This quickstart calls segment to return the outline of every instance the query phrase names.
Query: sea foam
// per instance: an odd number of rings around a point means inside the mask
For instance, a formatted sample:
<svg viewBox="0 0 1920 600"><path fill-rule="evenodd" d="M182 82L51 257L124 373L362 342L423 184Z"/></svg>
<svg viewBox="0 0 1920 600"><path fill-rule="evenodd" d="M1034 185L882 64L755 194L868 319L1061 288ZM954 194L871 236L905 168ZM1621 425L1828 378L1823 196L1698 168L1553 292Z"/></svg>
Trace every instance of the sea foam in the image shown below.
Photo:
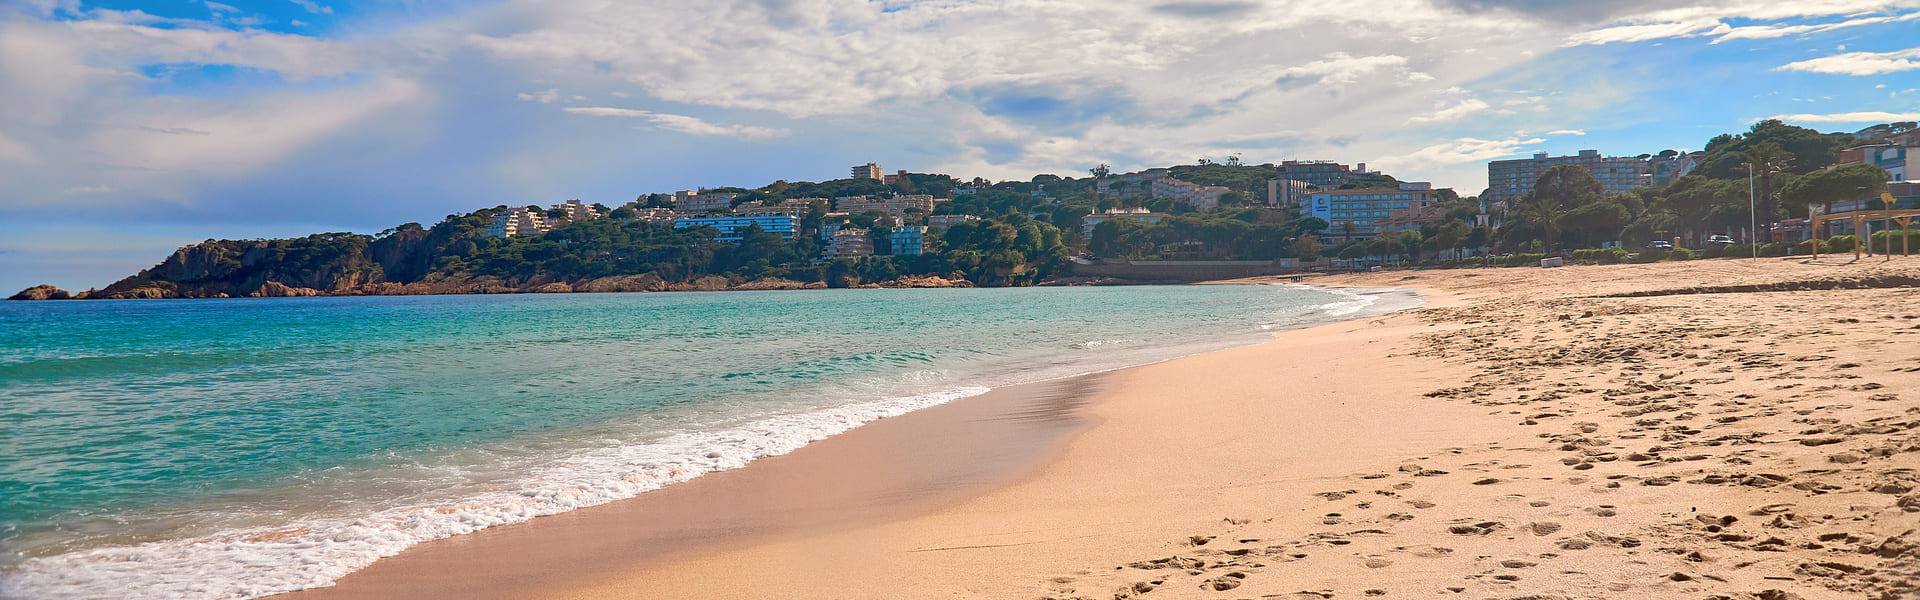
<svg viewBox="0 0 1920 600"><path fill-rule="evenodd" d="M298 521L283 527L242 529L199 538L95 549L26 560L0 591L0 595L52 600L115 598L130 600L165 599L244 599L328 585L343 576L416 544L623 499L709 473L742 467L755 459L786 454L803 446L869 422L984 393L988 387L964 387L946 391L860 403L763 419L733 428L709 432L682 432L648 443L609 446L581 451L532 471L514 491L498 491L465 498L455 503L398 507L355 518Z"/></svg>

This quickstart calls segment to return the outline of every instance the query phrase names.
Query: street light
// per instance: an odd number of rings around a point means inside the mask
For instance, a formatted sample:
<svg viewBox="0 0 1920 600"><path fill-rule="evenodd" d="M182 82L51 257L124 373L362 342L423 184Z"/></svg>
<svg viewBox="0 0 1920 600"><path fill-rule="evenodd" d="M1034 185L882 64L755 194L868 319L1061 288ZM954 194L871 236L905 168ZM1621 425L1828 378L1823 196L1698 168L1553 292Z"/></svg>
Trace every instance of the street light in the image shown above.
<svg viewBox="0 0 1920 600"><path fill-rule="evenodd" d="M1754 175L1755 167L1754 163L1743 163L1749 172L1749 183L1750 201L1749 205L1750 225L1748 244L1750 248L1751 258L1757 259L1757 244L1754 238L1758 238ZM1782 173L1777 169L1771 169L1768 174Z"/></svg>

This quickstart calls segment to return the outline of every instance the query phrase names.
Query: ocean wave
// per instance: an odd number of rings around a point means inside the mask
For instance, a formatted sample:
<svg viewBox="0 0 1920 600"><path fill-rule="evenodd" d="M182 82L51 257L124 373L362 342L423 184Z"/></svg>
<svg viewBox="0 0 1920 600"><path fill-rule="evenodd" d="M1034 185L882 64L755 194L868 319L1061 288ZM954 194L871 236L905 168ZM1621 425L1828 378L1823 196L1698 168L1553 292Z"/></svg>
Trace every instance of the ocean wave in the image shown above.
<svg viewBox="0 0 1920 600"><path fill-rule="evenodd" d="M786 454L805 445L871 422L987 392L987 387L964 387L945 391L842 406L768 418L720 431L678 433L650 443L611 446L581 451L532 471L516 491L489 492L450 503L393 508L358 517L299 521L282 527L238 529L198 538L87 550L25 560L0 586L0 596L51 600L114 598L127 600L168 599L244 599L328 585L345 575L416 544L620 500L709 473L742 467L755 459Z"/></svg>

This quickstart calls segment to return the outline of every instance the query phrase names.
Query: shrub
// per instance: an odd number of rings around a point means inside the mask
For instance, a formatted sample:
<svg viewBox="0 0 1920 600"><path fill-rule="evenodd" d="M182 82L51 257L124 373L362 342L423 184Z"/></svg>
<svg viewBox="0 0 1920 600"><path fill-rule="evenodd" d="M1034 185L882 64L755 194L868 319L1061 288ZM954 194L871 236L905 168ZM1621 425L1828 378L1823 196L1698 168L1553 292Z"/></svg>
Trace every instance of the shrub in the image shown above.
<svg viewBox="0 0 1920 600"><path fill-rule="evenodd" d="M1694 258L1694 252L1686 248L1675 248L1669 253L1668 260L1673 260L1677 261L1686 260L1690 260Z"/></svg>
<svg viewBox="0 0 1920 600"><path fill-rule="evenodd" d="M1877 252L1888 254L1895 254L1907 251L1920 250L1920 231L1912 230L1887 230L1873 233L1872 238L1872 247Z"/></svg>
<svg viewBox="0 0 1920 600"><path fill-rule="evenodd" d="M1784 243L1776 242L1762 245L1758 251L1761 256L1772 257L1787 256L1790 248L1794 247Z"/></svg>
<svg viewBox="0 0 1920 600"><path fill-rule="evenodd" d="M1647 248L1632 256L1631 262L1638 263L1649 263L1661 261L1666 259L1670 253L1668 250L1657 248Z"/></svg>

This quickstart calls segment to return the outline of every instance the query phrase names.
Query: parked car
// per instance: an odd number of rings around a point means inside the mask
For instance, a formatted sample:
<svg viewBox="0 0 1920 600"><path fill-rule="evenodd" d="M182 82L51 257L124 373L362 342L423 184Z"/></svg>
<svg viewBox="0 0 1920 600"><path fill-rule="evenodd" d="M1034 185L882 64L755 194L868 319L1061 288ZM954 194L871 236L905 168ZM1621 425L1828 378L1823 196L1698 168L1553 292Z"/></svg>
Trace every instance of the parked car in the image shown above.
<svg viewBox="0 0 1920 600"><path fill-rule="evenodd" d="M1725 235L1713 235L1708 238L1707 243L1710 245L1721 246L1737 244L1738 242L1729 236Z"/></svg>
<svg viewBox="0 0 1920 600"><path fill-rule="evenodd" d="M1663 249L1670 250L1674 248L1673 244L1671 242L1663 241L1654 241L1647 244L1645 248L1652 249Z"/></svg>

